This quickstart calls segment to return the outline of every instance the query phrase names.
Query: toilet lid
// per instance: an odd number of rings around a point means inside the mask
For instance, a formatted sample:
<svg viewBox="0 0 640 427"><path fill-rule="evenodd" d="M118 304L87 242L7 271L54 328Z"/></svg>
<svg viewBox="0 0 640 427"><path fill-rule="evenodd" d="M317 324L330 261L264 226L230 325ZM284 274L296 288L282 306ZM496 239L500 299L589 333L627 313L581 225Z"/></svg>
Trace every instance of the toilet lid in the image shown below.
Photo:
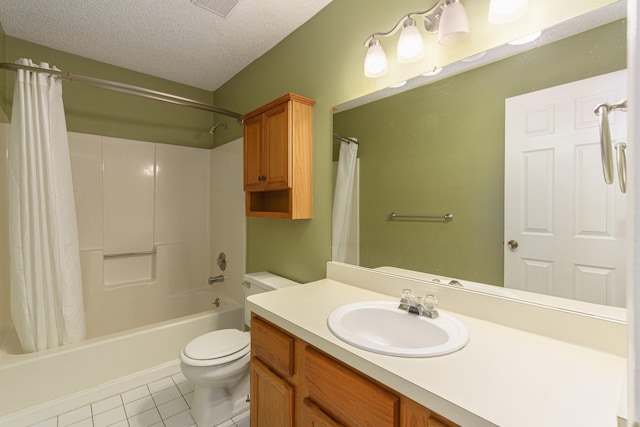
<svg viewBox="0 0 640 427"><path fill-rule="evenodd" d="M215 359L227 356L237 352L248 346L250 342L249 335L235 329L224 329L211 332L200 336L188 343L184 349L184 354L191 359L200 360L204 360Z"/></svg>

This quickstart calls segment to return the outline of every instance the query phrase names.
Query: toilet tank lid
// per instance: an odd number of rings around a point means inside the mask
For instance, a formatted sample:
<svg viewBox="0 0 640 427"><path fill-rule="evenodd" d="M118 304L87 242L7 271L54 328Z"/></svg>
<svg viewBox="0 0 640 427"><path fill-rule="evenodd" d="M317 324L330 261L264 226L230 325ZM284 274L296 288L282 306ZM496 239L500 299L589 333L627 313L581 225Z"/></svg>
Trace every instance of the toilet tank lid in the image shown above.
<svg viewBox="0 0 640 427"><path fill-rule="evenodd" d="M279 289L288 287L300 284L299 283L283 277L274 274L269 272L256 272L254 273L248 273L244 275L244 281L252 284L253 285L259 286L265 289Z"/></svg>

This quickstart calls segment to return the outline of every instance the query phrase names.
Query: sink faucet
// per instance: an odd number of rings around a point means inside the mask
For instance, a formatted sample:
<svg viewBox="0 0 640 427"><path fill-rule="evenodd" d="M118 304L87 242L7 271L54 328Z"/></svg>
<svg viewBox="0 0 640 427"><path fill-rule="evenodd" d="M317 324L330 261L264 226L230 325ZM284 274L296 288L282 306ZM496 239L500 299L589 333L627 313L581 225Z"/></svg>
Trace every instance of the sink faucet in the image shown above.
<svg viewBox="0 0 640 427"><path fill-rule="evenodd" d="M428 294L423 297L418 296L416 297L410 289L404 289L400 301L399 309L405 310L411 313L427 317L433 319L437 318L439 314L437 310L437 306L438 302L436 297L432 294Z"/></svg>
<svg viewBox="0 0 640 427"><path fill-rule="evenodd" d="M224 275L220 275L216 276L210 276L208 280L209 285L211 285L216 282L224 282Z"/></svg>

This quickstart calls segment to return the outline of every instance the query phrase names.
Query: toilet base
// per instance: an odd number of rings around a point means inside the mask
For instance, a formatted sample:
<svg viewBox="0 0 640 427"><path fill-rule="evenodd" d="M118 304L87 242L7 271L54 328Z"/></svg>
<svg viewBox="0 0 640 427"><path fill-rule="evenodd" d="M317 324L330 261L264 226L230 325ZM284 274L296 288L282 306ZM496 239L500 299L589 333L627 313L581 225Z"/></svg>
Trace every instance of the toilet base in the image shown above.
<svg viewBox="0 0 640 427"><path fill-rule="evenodd" d="M249 376L247 375L234 387L232 392L227 388L212 388L196 385L194 391L191 414L198 427L213 427L249 409L250 403L246 401L249 393Z"/></svg>

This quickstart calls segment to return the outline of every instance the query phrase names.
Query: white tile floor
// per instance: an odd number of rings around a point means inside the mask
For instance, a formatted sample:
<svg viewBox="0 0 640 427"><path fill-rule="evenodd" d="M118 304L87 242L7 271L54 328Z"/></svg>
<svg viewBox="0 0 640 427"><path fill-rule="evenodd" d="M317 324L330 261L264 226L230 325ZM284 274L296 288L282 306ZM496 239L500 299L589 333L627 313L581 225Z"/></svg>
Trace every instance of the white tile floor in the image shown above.
<svg viewBox="0 0 640 427"><path fill-rule="evenodd" d="M136 388L49 419L34 425L31 427L191 427L196 425L189 411L193 395L194 386L180 373L170 377ZM247 412L222 423L218 427L249 427L249 413Z"/></svg>

